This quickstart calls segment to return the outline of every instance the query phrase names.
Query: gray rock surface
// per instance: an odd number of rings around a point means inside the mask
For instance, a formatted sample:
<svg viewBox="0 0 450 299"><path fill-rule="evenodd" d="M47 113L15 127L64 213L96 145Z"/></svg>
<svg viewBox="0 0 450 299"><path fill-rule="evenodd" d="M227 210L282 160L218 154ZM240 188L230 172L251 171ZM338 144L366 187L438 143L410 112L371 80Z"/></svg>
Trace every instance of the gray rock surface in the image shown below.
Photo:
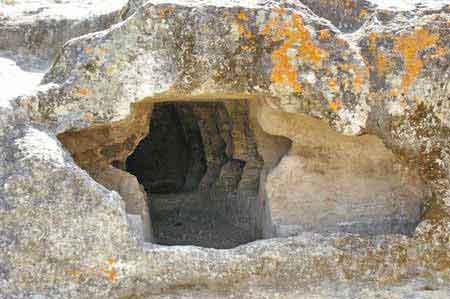
<svg viewBox="0 0 450 299"><path fill-rule="evenodd" d="M52 4L50 9L37 8L28 18L28 1L2 2L2 7L8 6L13 17L0 18L0 43L10 57L15 52L48 61L55 49L75 34L105 29L69 40L37 89L33 79L23 79L26 96L14 97L15 91L0 101L0 298L301 298L450 298L450 83L450 12L448 8L409 10L368 11L358 30L342 33L341 28L359 27L348 23L344 10L326 20L297 1L229 1L209 0L184 2L180 0L167 5L152 0L132 14L127 11L128 4L116 0L114 9L93 13L93 18L71 19L67 14L53 20L47 17L63 7L101 7L86 1ZM259 139L270 143L268 135L278 135L292 140L297 126L286 133L284 122L293 124L298 117L313 117L337 131L348 135L371 134L377 136L400 161L418 173L431 194L421 219L412 236L390 234L368 237L351 234L334 234L326 236L306 231L292 237L261 240L225 251L191 246L166 247L144 242L130 225L122 196L98 183L86 171L81 169L56 137L59 133L105 127L130 126L126 119L135 112L136 103L194 99L247 99L256 103L251 113L260 126ZM266 153L275 168L285 148L270 147ZM287 114L285 118L276 123L263 112L265 107ZM6 77L2 66L0 86L9 86L15 79ZM130 17L106 29L116 18L122 20L122 11ZM8 68L20 73L12 62L3 60ZM261 190L262 201L269 200L266 190ZM53 31L64 35L55 39ZM261 186L267 182L262 174ZM327 6L328 0L317 0Z"/></svg>

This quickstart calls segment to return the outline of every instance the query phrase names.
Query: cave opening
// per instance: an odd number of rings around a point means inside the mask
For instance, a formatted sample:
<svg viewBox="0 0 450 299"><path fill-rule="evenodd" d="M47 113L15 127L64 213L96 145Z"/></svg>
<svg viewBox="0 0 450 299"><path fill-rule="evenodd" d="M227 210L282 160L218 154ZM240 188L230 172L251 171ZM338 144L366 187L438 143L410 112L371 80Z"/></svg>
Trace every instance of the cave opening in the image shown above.
<svg viewBox="0 0 450 299"><path fill-rule="evenodd" d="M154 99L133 104L129 117L116 123L94 126L77 131L63 132L58 137L80 167L106 188L117 192L123 200L128 220L130 234L142 241L166 245L191 245L216 248L231 248L263 238L295 236L304 232L314 232L326 235L337 233L355 233L366 236L385 234L400 234L411 235L422 217L424 203L431 196L428 186L422 181L416 169L405 164L374 135L346 136L337 132L322 120L305 115L280 111L267 104L268 99L185 100L163 101Z"/></svg>
<svg viewBox="0 0 450 299"><path fill-rule="evenodd" d="M163 245L192 245L217 248L231 248L261 238L262 214L258 201L259 176L263 163L259 156L249 123L247 100L222 102L166 102L154 104L151 116L148 135L142 139L134 151L127 159L125 165L126 171L135 176L146 191L149 203L154 242Z"/></svg>

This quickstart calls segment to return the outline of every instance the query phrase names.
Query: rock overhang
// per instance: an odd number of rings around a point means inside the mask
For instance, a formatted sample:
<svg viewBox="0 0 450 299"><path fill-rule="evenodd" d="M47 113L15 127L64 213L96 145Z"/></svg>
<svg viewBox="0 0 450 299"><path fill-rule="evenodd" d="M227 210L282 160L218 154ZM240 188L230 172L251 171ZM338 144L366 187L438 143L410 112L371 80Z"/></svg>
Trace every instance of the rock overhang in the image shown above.
<svg viewBox="0 0 450 299"><path fill-rule="evenodd" d="M113 30L72 41L66 45L59 61L72 66L70 73L64 71L58 61L44 79L43 83L56 82L62 85L67 98L82 101L90 97L96 97L98 105L105 105L107 97L122 98L119 102L130 103L147 97L165 95L172 96L211 95L218 94L223 97L237 93L242 99L253 94L286 98L293 104L283 106L291 111L304 111L322 117L331 110L345 110L340 99L345 93L356 93L355 99L363 98L368 88L364 86L365 71L361 65L362 58L351 49L347 41L340 39L332 25L310 13L276 6L272 9L256 8L191 7L170 5L159 7L147 2L144 9ZM99 116L99 120L117 120L127 115L127 104L122 107L109 109L116 114ZM352 121L356 123L346 128L349 133L363 125L363 117ZM350 84L339 88L341 79L356 83L357 89ZM365 106L352 104L349 109L357 107L364 112ZM338 64L340 77L335 77L338 71L333 64ZM125 44L119 49L114 47L119 42ZM341 112L343 118L352 114ZM116 89L108 88L108 84L115 85ZM121 80L116 86L114 77ZM317 29L323 29L320 37ZM126 73L126 78L119 77ZM345 59L341 64L336 62Z"/></svg>

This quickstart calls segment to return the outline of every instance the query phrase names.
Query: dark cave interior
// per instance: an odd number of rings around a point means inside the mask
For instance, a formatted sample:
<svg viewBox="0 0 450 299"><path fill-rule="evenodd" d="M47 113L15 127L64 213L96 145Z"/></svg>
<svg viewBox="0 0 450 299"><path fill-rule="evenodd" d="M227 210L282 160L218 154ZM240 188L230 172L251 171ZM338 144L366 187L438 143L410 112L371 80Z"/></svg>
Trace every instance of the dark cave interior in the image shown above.
<svg viewBox="0 0 450 299"><path fill-rule="evenodd" d="M230 113L230 109L224 102L168 102L155 104L152 112L149 133L140 143L126 161L126 170L136 176L147 192L155 242L164 245L193 245L217 248L230 248L259 239L260 214L258 203L258 180L261 164L248 122L248 108L246 100L230 104L234 113ZM244 159L235 158L236 146L247 149L248 153ZM252 179L244 178L244 172L256 177Z"/></svg>

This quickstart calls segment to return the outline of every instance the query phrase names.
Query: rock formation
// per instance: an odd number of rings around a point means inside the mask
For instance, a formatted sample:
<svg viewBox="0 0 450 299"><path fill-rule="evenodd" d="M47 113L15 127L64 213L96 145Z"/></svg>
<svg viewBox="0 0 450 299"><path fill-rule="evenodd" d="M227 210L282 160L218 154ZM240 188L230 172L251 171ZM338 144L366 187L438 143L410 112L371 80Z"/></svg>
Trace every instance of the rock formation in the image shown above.
<svg viewBox="0 0 450 299"><path fill-rule="evenodd" d="M379 0L230 1L210 0L93 1L5 0L0 3L0 247L0 298L352 298L450 298L450 4L444 0L413 5L402 0L378 7Z"/></svg>

